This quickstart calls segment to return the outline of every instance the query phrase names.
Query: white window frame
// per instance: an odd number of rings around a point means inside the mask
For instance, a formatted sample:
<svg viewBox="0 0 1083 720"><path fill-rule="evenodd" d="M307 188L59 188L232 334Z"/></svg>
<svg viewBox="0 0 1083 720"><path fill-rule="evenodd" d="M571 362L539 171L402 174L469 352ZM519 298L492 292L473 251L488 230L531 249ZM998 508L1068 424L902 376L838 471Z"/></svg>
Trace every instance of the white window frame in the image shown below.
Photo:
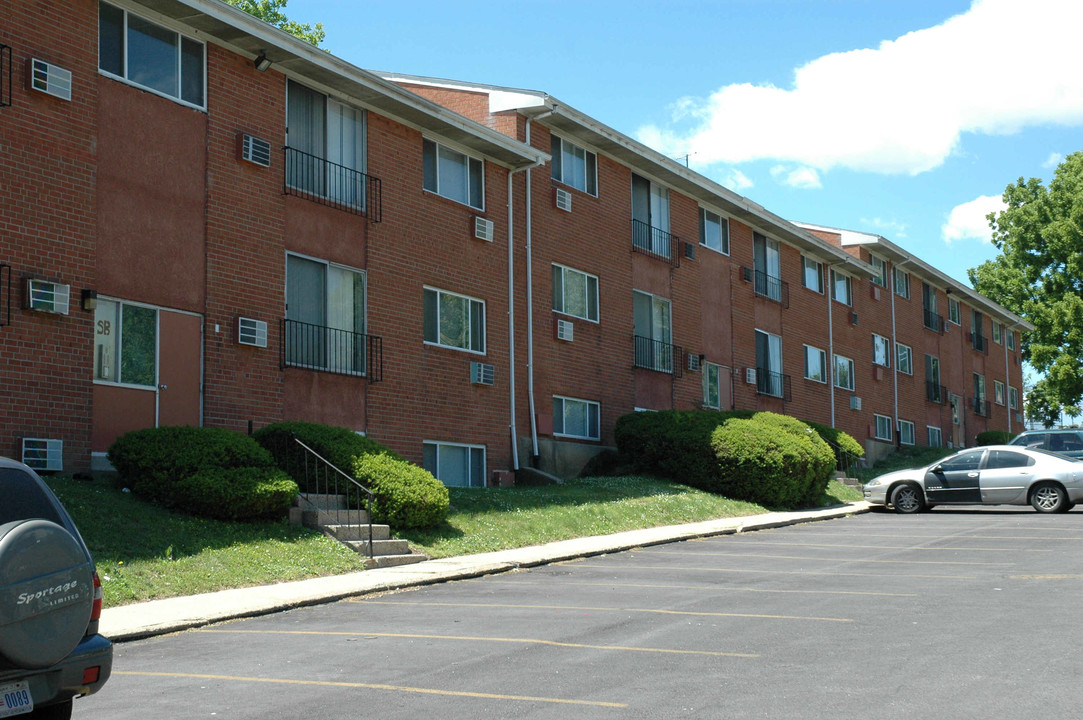
<svg viewBox="0 0 1083 720"><path fill-rule="evenodd" d="M367 355L360 359L361 368L353 367L354 348L365 349L356 345L356 334L364 335L367 331L367 312L368 308L367 287L367 273L363 270L298 253L286 252L286 283L287 319L326 329L320 341L326 349L323 353L323 363L318 365L306 364L299 358L290 359L289 354L293 344L287 336L285 354L288 366L328 371L354 375L366 375ZM323 324L296 317L296 301L292 318L289 310L290 288L289 270L291 257L323 267L324 294L322 313ZM336 291L344 286L332 283L332 272L342 274L347 274L359 277L361 282L361 318L354 317L353 313L357 300L351 296L349 319L343 317L341 302L336 303ZM341 336L336 330L354 334ZM342 327L348 322L351 327Z"/></svg>
<svg viewBox="0 0 1083 720"><path fill-rule="evenodd" d="M819 348L805 344L804 349L805 363L804 374L805 379L821 383L826 385L828 381L827 374L827 367L826 352ZM811 373L813 372L812 368L814 364L818 366L815 371L815 376Z"/></svg>
<svg viewBox="0 0 1083 720"><path fill-rule="evenodd" d="M833 375L834 387L845 390L855 391L856 385L854 375L854 361L847 357L839 355L835 355L833 359ZM849 386L840 384L840 369L844 368L849 381Z"/></svg>
<svg viewBox="0 0 1083 720"><path fill-rule="evenodd" d="M646 338L654 342L667 344L672 355L673 336L672 325L672 304L671 300L639 290L633 290L633 330L637 336ZM636 327L634 308L636 295L645 298L649 301L651 312L649 328ZM658 322L659 316L655 313L664 307L666 316L662 322ZM645 335L636 330L649 330L651 334ZM662 363L671 368L673 359L671 357L669 363Z"/></svg>
<svg viewBox="0 0 1083 720"><path fill-rule="evenodd" d="M892 421L890 417L878 414L874 414L874 438L886 442L891 442L893 438L892 429Z"/></svg>
<svg viewBox="0 0 1083 720"><path fill-rule="evenodd" d="M431 138L425 137L423 141L423 189L450 200L481 211L485 210L485 164L484 160ZM441 182L441 177L450 170L440 171L445 161L457 160L461 158L462 167L465 168L465 197L458 197L451 192L446 183ZM476 172L481 187L475 190L472 183ZM477 196L478 204L474 204L474 196ZM432 159L430 169L430 151Z"/></svg>
<svg viewBox="0 0 1083 720"><path fill-rule="evenodd" d="M850 276L832 269L831 271L832 299L845 305L852 306L853 302L852 287L852 281ZM840 288L843 296L840 298Z"/></svg>
<svg viewBox="0 0 1083 720"><path fill-rule="evenodd" d="M995 322L991 322L992 334L992 338L993 342L998 344L1002 344L1003 324Z"/></svg>
<svg viewBox="0 0 1083 720"><path fill-rule="evenodd" d="M915 445L915 427L913 422L899 419L899 443L905 445Z"/></svg>
<svg viewBox="0 0 1083 720"><path fill-rule="evenodd" d="M871 282L879 287L886 288L887 278L887 262L882 258L870 253L870 264L878 271L871 278Z"/></svg>
<svg viewBox="0 0 1083 720"><path fill-rule="evenodd" d="M703 406L713 409L721 409L720 365L709 362L703 362L701 369L703 376ZM712 388L714 392L714 401L711 400Z"/></svg>
<svg viewBox="0 0 1083 720"><path fill-rule="evenodd" d="M893 279L893 290L895 294L907 299L910 298L910 274L901 270L897 267L892 267Z"/></svg>
<svg viewBox="0 0 1083 720"><path fill-rule="evenodd" d="M823 263L803 255L802 258L802 283L804 287L819 294L824 294L824 286ZM810 272L814 272L816 282L815 286L809 285Z"/></svg>
<svg viewBox="0 0 1083 720"><path fill-rule="evenodd" d="M777 302L781 302L783 284L781 266L781 244L778 240L758 233L754 233L754 249L753 265L754 273L762 273L764 286L761 295ZM753 280L754 286L758 287L759 281L755 276Z"/></svg>
<svg viewBox="0 0 1083 720"><path fill-rule="evenodd" d="M431 440L423 440L423 465L432 475L446 484L445 480L438 475L440 463L439 456L441 448L462 448L467 450L468 471L467 469L468 485L457 485L448 487L464 487L471 488L480 487L484 488L487 474L487 453L485 445L450 442ZM436 454L435 459L435 468L428 467L427 456L424 450L427 446L434 448ZM480 473L474 473L474 465L476 454L480 449L481 461ZM475 475L480 475L480 484L474 484Z"/></svg>
<svg viewBox="0 0 1083 720"><path fill-rule="evenodd" d="M95 325L93 372L95 384L106 384L131 388L153 389L157 387L160 362L160 309L155 306L111 298L99 297L94 319ZM125 349L124 334L124 314L126 310L154 312L153 363L153 377L146 383L130 382L120 377ZM108 358L103 365L103 350L104 347L109 347ZM107 373L109 377L102 377Z"/></svg>
<svg viewBox="0 0 1083 720"><path fill-rule="evenodd" d="M948 320L954 324L961 325L961 311L960 302L953 298L949 297L948 304L949 315Z"/></svg>
<svg viewBox="0 0 1083 720"><path fill-rule="evenodd" d="M206 43L174 27L132 12L117 4L99 2L98 9L99 34L101 30L101 6L105 5L124 14L121 27L122 45L120 49L122 72L118 74L103 68L99 49L98 69L99 73L111 78L173 101L183 105L205 111L207 106L207 60ZM132 73L129 54L130 40L130 22L131 18L176 35L177 64L175 70L175 94L142 83L130 77ZM201 51L200 88L202 97L200 103L195 103L182 97L184 65L183 45L185 40L199 45Z"/></svg>
<svg viewBox="0 0 1083 720"><path fill-rule="evenodd" d="M600 440L600 402L564 396L554 395L553 399L554 411L553 415L554 423L554 437L561 437L596 441ZM587 435L583 435L566 432L566 419L570 404L574 407L582 407L586 414ZM558 405L560 409L560 419L558 428Z"/></svg>
<svg viewBox="0 0 1083 720"><path fill-rule="evenodd" d="M594 275L566 266L553 262L553 294L554 312L599 324L599 278ZM567 291L569 284L569 275L573 280L582 277L584 289L586 308L586 315L581 315L568 310ZM561 293L559 299L557 292L558 273ZM593 299L590 291L593 284Z"/></svg>
<svg viewBox="0 0 1083 720"><path fill-rule="evenodd" d="M368 120L366 111L343 102L321 91L289 78L286 84L286 107L287 147L317 159L313 160L292 153L287 155L286 180L289 187L354 208L365 209L366 189L363 177L337 172L332 166L337 166L364 175L367 167L367 146ZM295 119L291 117L294 93L301 97L306 93L323 98L322 125L317 131L308 126L309 111L307 107L301 109L301 117Z"/></svg>
<svg viewBox="0 0 1083 720"><path fill-rule="evenodd" d="M436 293L436 317L437 325L435 329L436 341L425 337L424 344L439 347L480 355L486 355L487 329L487 317L485 301L480 299L430 286L423 286L423 335L428 335L424 320L428 294ZM462 347L440 341L441 336L439 318L440 314L441 300L444 296L456 298L467 301L467 324L466 331L468 335L467 342L468 347ZM472 319L475 306L480 306L481 318L481 334L480 349L474 348L473 327Z"/></svg>
<svg viewBox="0 0 1083 720"><path fill-rule="evenodd" d="M998 380L994 380L994 400L995 404L1003 406L1006 400L1005 388L1005 384Z"/></svg>
<svg viewBox="0 0 1083 720"><path fill-rule="evenodd" d="M1019 410L1019 400L1018 389L1013 386L1008 386L1008 392L1009 408L1012 410Z"/></svg>
<svg viewBox="0 0 1083 720"><path fill-rule="evenodd" d="M700 245L726 256L730 255L730 243L728 217L714 211L701 206L699 210L700 234ZM713 216L717 230L717 243L712 244L713 238L707 236L709 216Z"/></svg>
<svg viewBox="0 0 1083 720"><path fill-rule="evenodd" d="M873 348L872 357L873 364L888 368L891 366L891 351L890 353L891 344L888 338L874 333L872 336L872 344ZM878 360L877 355L878 345L881 349L882 355L882 360Z"/></svg>
<svg viewBox="0 0 1083 720"><path fill-rule="evenodd" d="M560 136L553 134L551 138L552 159L551 164L551 175L552 179L594 197L598 197L597 180L597 154ZM580 184L577 177L570 177L571 171L564 160L565 156L577 156L576 150L582 153L583 173Z"/></svg>
<svg viewBox="0 0 1083 720"><path fill-rule="evenodd" d="M785 397L785 380L782 336L756 328L755 332L757 336L756 347L757 357L756 362L757 372L762 371L773 374L765 385L763 379L757 378L757 389L766 387L767 391L762 394L774 397ZM760 343L758 339L759 334L766 338L766 357L760 358ZM765 365L760 361L766 361Z"/></svg>
<svg viewBox="0 0 1083 720"><path fill-rule="evenodd" d="M910 346L900 343L896 343L896 366L899 372L909 375L913 375L913 352ZM903 359L905 356L905 363Z"/></svg>
<svg viewBox="0 0 1083 720"><path fill-rule="evenodd" d="M943 442L942 432L941 428L934 426L927 426L927 431L928 447L943 447Z"/></svg>
<svg viewBox="0 0 1083 720"><path fill-rule="evenodd" d="M1015 337L1015 331L1011 330L1006 330L1007 345L1007 349L1013 352L1016 348Z"/></svg>

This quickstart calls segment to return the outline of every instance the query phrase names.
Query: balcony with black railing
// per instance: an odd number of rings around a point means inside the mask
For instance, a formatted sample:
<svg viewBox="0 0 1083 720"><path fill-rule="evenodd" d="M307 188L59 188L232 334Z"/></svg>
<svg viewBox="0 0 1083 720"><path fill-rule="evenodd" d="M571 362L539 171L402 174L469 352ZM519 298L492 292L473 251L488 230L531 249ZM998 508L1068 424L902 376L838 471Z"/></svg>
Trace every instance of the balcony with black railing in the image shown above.
<svg viewBox="0 0 1083 720"><path fill-rule="evenodd" d="M943 316L938 315L935 310L928 308L923 308L923 319L924 327L940 334L943 334L945 326Z"/></svg>
<svg viewBox="0 0 1083 720"><path fill-rule="evenodd" d="M325 372L366 377L371 384L382 380L383 355L381 337L292 320L284 319L282 323L281 368L294 367Z"/></svg>
<svg viewBox="0 0 1083 720"><path fill-rule="evenodd" d="M382 220L382 187L380 179L290 147L285 147L285 170L284 193L296 196L354 214L364 216L373 224Z"/></svg>
<svg viewBox="0 0 1083 720"><path fill-rule="evenodd" d="M933 381L926 381L926 397L928 401L938 404L943 404L947 401L948 395L946 387Z"/></svg>
<svg viewBox="0 0 1083 720"><path fill-rule="evenodd" d="M989 349L989 342L988 338L977 333L972 332L970 335L972 346L975 350L988 355Z"/></svg>
<svg viewBox="0 0 1083 720"><path fill-rule="evenodd" d="M679 267L682 252L680 239L668 232L652 226L639 220L632 219L633 251L642 253L668 263L674 267Z"/></svg>
<svg viewBox="0 0 1083 720"><path fill-rule="evenodd" d="M742 272L744 281L752 283L756 295L778 302L785 308L789 308L789 289L788 284L777 277L760 270L744 266Z"/></svg>
<svg viewBox="0 0 1083 720"><path fill-rule="evenodd" d="M972 407L976 415L987 418L991 416L991 403L988 399L981 397L972 397Z"/></svg>
<svg viewBox="0 0 1083 720"><path fill-rule="evenodd" d="M683 377L684 354L682 347L652 339L648 337L636 335L634 339L634 367L673 375L675 377Z"/></svg>
<svg viewBox="0 0 1083 720"><path fill-rule="evenodd" d="M771 371L763 368L756 368L756 375L757 393L763 395L780 398L787 402L791 401L791 380L789 375Z"/></svg>

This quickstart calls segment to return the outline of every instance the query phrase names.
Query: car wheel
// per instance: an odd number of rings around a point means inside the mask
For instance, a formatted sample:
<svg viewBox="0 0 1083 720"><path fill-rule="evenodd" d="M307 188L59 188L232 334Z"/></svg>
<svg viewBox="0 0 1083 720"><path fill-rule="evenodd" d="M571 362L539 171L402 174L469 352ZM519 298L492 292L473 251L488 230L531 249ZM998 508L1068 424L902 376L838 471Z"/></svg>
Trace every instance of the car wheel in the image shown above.
<svg viewBox="0 0 1083 720"><path fill-rule="evenodd" d="M71 720L73 701L70 699L62 703L36 708L28 717L32 720Z"/></svg>
<svg viewBox="0 0 1083 720"><path fill-rule="evenodd" d="M908 514L919 512L924 508L925 504L923 494L920 488L916 485L912 483L905 483L895 487L891 493L891 503L897 513Z"/></svg>
<svg viewBox="0 0 1083 720"><path fill-rule="evenodd" d="M1037 485L1031 492L1031 503L1035 510L1042 513L1054 513L1066 511L1069 503L1065 490L1055 483L1045 482Z"/></svg>

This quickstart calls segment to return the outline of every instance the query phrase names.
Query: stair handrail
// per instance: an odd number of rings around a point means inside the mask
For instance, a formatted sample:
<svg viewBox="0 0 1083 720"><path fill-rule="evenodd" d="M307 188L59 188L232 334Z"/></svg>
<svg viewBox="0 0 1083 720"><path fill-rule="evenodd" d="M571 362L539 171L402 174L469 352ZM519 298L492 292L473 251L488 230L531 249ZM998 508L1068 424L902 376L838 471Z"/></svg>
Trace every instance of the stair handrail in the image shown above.
<svg viewBox="0 0 1083 720"><path fill-rule="evenodd" d="M324 478L327 483L321 488L325 491L320 493L321 487L318 471L315 480L316 494L326 496L344 494L339 492L339 476L350 483L355 488L365 493L368 530L368 555L371 560L374 556L374 542L372 522L372 502L374 498L374 493L350 475L339 468L301 440L295 435L291 435L292 439L305 450L307 454L322 463L325 471ZM360 527L362 524L360 520L360 510L356 510L358 522L354 523L349 522L349 514L353 512L349 506L349 495L345 492L347 499L346 503L347 521L347 527ZM330 492L331 488L326 474L328 469L334 471L334 492ZM322 508L307 497L298 497L318 511ZM309 463L306 455L305 466L305 473L306 487L309 487ZM347 490L351 485L346 485Z"/></svg>

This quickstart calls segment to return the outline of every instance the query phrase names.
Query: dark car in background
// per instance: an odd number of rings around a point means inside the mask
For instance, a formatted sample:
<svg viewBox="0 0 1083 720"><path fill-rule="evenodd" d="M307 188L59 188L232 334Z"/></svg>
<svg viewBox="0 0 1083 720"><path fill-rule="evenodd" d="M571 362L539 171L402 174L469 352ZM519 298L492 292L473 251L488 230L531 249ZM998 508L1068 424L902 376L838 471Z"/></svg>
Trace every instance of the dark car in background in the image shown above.
<svg viewBox="0 0 1083 720"><path fill-rule="evenodd" d="M1039 430L1025 431L1010 441L1010 445L1041 449L1050 451L1076 458L1083 458L1083 430L1072 429L1068 430Z"/></svg>
<svg viewBox="0 0 1083 720"><path fill-rule="evenodd" d="M112 665L113 649L109 640L97 633L102 603L102 588L91 556L73 521L51 490L29 466L0 456L0 718L13 717L57 720L71 717L73 698L98 691L109 677Z"/></svg>

